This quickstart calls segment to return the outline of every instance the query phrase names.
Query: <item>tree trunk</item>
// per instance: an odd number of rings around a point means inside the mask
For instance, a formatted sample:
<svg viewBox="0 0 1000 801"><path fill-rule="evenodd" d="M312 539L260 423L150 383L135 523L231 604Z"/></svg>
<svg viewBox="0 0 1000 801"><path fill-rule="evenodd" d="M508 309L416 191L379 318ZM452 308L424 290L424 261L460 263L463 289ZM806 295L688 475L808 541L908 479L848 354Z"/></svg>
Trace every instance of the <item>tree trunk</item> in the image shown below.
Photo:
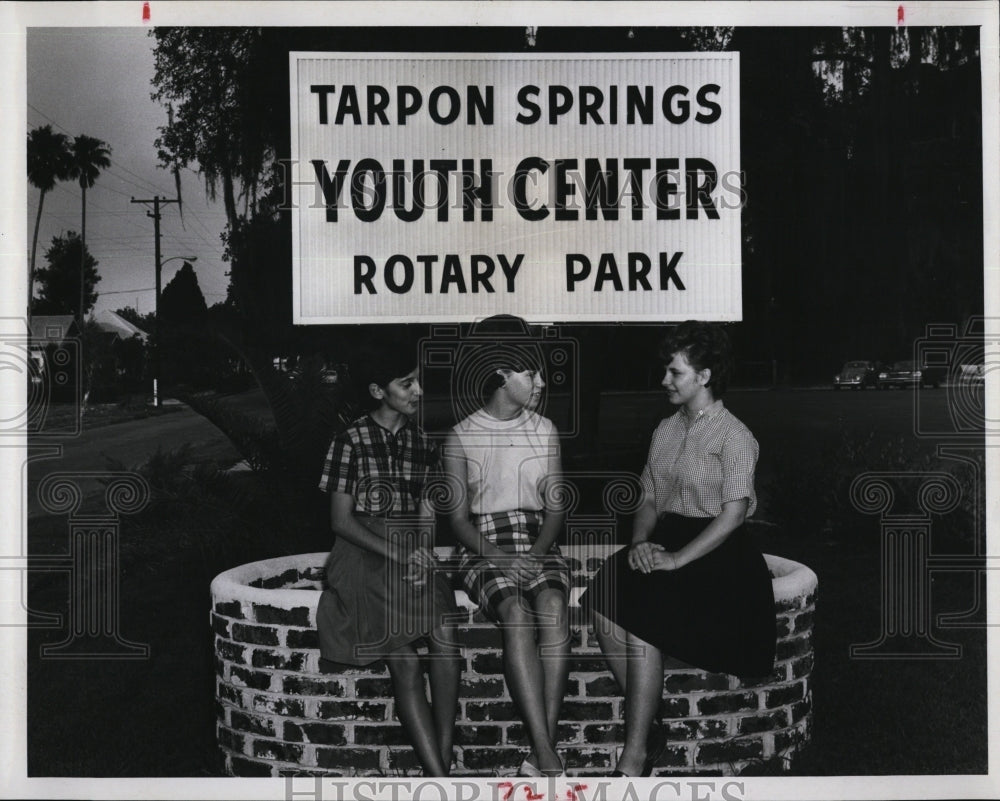
<svg viewBox="0 0 1000 801"><path fill-rule="evenodd" d="M46 191L43 189L40 194L38 211L37 212L34 231L29 274L28 294L27 317L30 333L30 328L35 270L37 243L43 204Z"/></svg>
<svg viewBox="0 0 1000 801"><path fill-rule="evenodd" d="M85 320L85 297L86 293L84 276L85 270L85 263L86 249L85 242L86 220L86 188L85 184L81 183L82 197L81 241L80 265L79 278L80 284L79 291L80 295L79 310L81 331Z"/></svg>

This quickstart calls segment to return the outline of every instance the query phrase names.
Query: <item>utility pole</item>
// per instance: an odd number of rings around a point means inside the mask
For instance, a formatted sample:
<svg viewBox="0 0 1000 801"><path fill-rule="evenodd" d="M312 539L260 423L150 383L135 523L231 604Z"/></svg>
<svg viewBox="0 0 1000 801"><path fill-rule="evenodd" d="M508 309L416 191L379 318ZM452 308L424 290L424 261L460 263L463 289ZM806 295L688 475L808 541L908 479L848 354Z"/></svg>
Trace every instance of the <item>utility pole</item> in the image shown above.
<svg viewBox="0 0 1000 801"><path fill-rule="evenodd" d="M160 233L160 204L179 203L179 199L168 199L155 195L153 199L139 199L131 198L131 203L153 204L153 212L146 211L146 215L154 220L155 297L154 306L155 334L153 353L153 391L154 407L160 408L161 400L159 392L159 380L161 376L159 307L161 290L161 266Z"/></svg>

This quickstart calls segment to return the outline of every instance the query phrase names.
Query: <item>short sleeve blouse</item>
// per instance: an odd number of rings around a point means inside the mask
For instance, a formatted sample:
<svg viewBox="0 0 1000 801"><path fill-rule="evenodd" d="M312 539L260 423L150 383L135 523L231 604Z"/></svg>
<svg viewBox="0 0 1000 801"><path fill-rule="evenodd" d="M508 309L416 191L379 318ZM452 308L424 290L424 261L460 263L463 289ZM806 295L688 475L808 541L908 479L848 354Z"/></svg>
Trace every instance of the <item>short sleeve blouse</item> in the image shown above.
<svg viewBox="0 0 1000 801"><path fill-rule="evenodd" d="M724 407L720 399L691 419L683 408L661 422L654 433L641 482L646 493L654 498L657 514L674 513L692 517L715 517L721 514L723 503L746 498L748 503L747 517L754 513L757 503L754 487L754 474L759 452L758 443L747 427Z"/></svg>

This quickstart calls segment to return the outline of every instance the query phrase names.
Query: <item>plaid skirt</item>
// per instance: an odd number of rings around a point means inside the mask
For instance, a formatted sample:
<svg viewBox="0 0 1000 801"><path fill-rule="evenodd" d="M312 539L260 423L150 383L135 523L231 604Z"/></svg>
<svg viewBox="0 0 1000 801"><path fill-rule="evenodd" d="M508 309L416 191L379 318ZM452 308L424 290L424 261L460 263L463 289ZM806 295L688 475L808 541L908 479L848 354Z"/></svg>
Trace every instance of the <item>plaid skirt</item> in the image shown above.
<svg viewBox="0 0 1000 801"><path fill-rule="evenodd" d="M514 510L473 516L472 521L482 536L506 554L510 554L510 560L505 564L498 560L489 560L463 548L458 570L462 586L472 600L477 603L489 619L499 623L498 607L507 598L519 596L528 600L531 606L541 592L548 589L558 590L568 597L571 580L569 568L557 545L553 544L542 560L542 570L530 582L519 584L505 573L518 554L528 551L537 539L545 515L540 511Z"/></svg>

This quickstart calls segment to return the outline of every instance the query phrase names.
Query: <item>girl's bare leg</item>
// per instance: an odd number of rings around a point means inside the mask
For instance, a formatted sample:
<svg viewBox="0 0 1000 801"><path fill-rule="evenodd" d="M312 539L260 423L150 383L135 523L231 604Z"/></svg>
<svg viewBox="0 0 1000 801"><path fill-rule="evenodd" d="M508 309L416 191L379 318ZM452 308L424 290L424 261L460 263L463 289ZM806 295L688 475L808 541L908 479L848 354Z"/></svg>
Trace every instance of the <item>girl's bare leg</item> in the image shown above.
<svg viewBox="0 0 1000 801"><path fill-rule="evenodd" d="M449 623L435 627L430 638L429 652L430 656L430 681L432 705L432 711L440 756L447 773L450 768L453 752L454 729L458 707L459 680L462 668L461 651L458 645L455 625Z"/></svg>
<svg viewBox="0 0 1000 801"><path fill-rule="evenodd" d="M659 649L628 633L627 642L629 653L627 661L627 675L625 693L625 742L617 767L623 774L635 776L642 772L647 755L647 745L650 728L661 702L663 683L663 658Z"/></svg>
<svg viewBox="0 0 1000 801"><path fill-rule="evenodd" d="M424 678L419 656L410 644L395 651L386 658L394 692L396 713L406 733L427 776L446 776L451 765L443 763L434 721L424 689Z"/></svg>
<svg viewBox="0 0 1000 801"><path fill-rule="evenodd" d="M550 741L554 744L558 741L558 721L565 693L568 672L570 647L568 624L567 598L560 590L551 589L540 592L535 602L538 642L544 682L543 689L544 705Z"/></svg>

